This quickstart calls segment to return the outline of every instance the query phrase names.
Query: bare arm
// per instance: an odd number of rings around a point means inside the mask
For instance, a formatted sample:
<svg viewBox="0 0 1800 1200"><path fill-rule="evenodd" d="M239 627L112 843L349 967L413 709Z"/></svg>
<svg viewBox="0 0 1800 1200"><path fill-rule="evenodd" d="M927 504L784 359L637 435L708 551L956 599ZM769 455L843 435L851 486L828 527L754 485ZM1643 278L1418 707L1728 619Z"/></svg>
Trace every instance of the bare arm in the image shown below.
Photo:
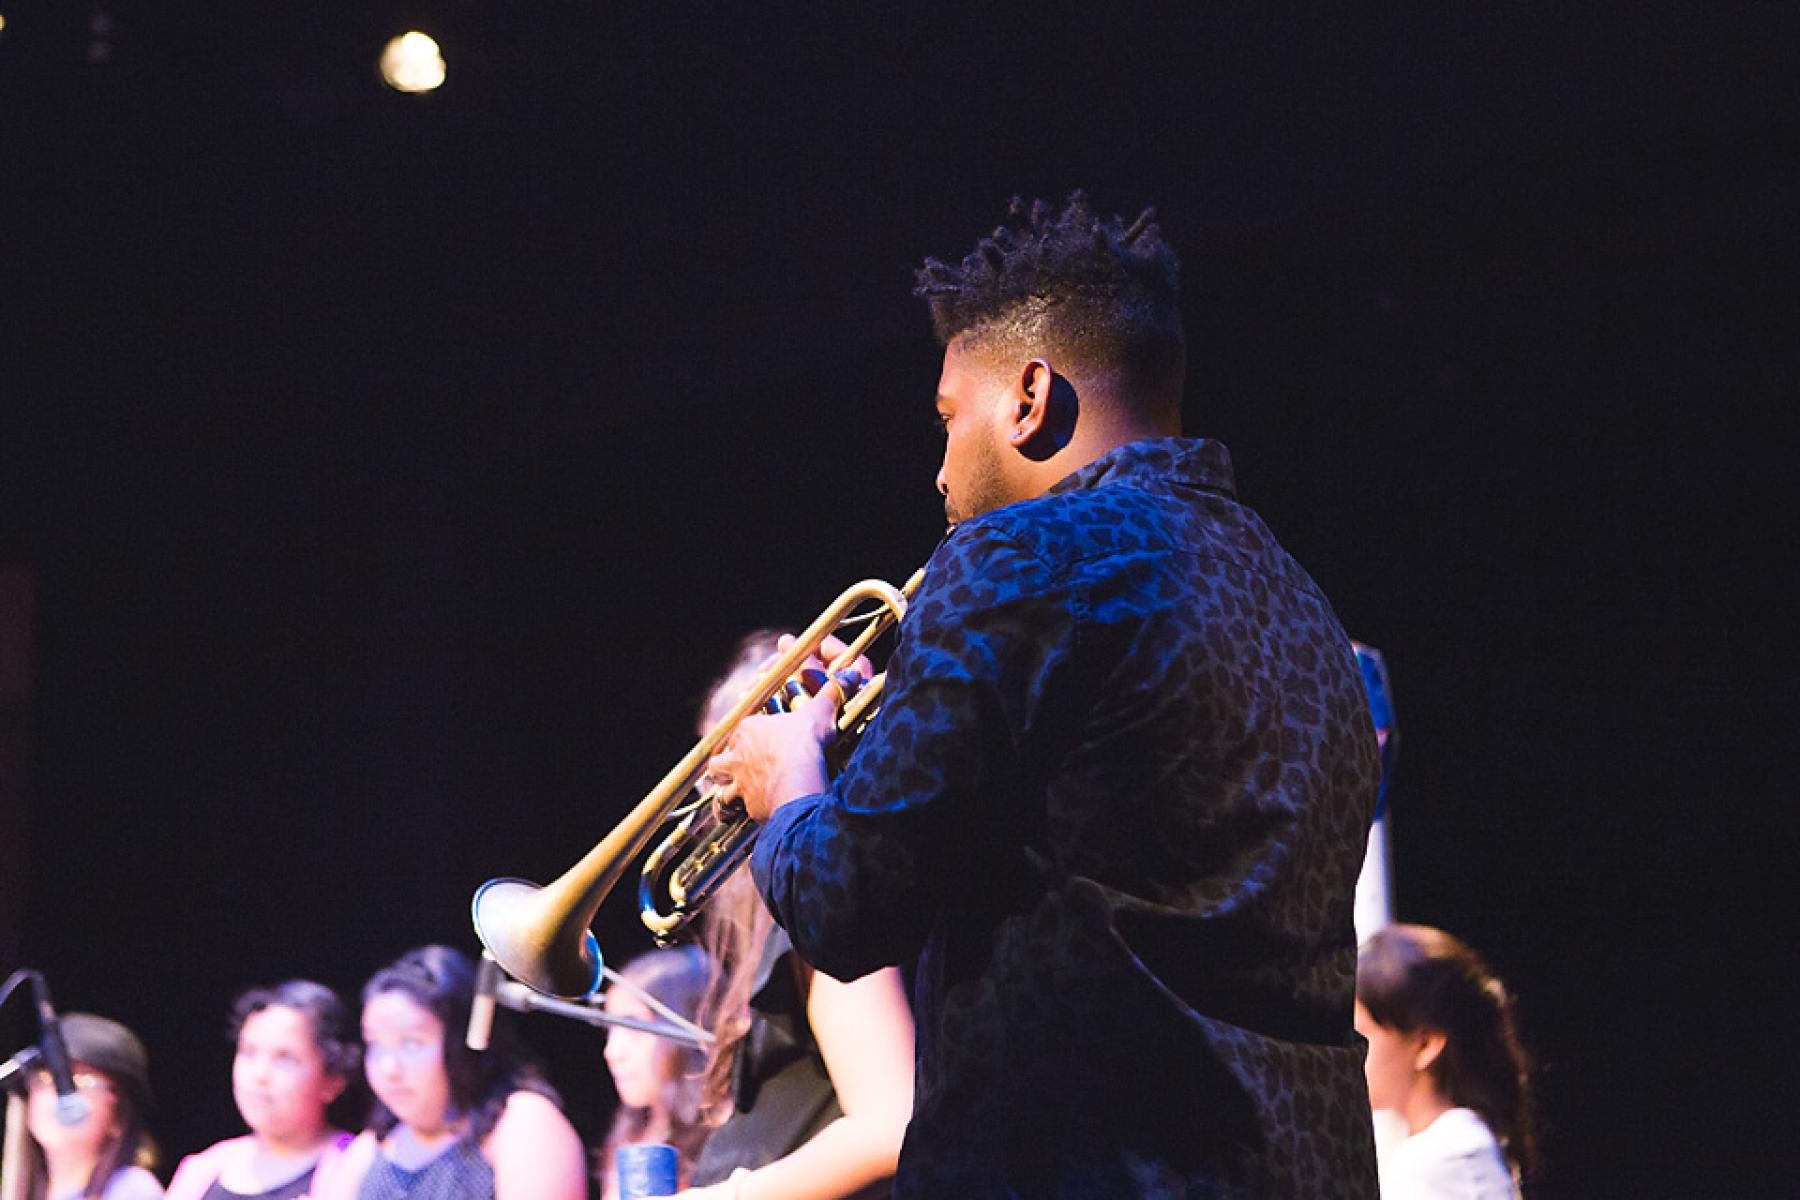
<svg viewBox="0 0 1800 1200"><path fill-rule="evenodd" d="M495 1128L482 1145L483 1154L493 1168L495 1177L495 1200L587 1200L587 1177L585 1155L579 1137L562 1112L547 1098L534 1092L520 1091L511 1095Z"/></svg>
<svg viewBox="0 0 1800 1200"><path fill-rule="evenodd" d="M807 1015L844 1114L786 1157L739 1177L735 1192L729 1183L684 1193L693 1200L837 1200L894 1173L904 1132L911 1115L914 1029L897 969L885 968L846 984L814 972L807 1002Z"/></svg>

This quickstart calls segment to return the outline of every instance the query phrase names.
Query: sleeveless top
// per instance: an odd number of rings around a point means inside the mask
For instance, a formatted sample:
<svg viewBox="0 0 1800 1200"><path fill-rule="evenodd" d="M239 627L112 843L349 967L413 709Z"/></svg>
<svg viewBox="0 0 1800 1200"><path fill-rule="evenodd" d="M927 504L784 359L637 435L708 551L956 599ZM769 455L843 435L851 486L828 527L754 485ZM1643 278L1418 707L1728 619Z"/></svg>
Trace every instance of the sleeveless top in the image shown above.
<svg viewBox="0 0 1800 1200"><path fill-rule="evenodd" d="M203 1195L200 1200L294 1200L306 1196L314 1175L314 1168L308 1168L304 1173L286 1183L265 1191L256 1193L242 1193L230 1190L215 1180Z"/></svg>
<svg viewBox="0 0 1800 1200"><path fill-rule="evenodd" d="M492 1167L472 1143L460 1141L416 1171L405 1170L383 1154L377 1154L358 1191L358 1200L494 1200L494 1177Z"/></svg>
<svg viewBox="0 0 1800 1200"><path fill-rule="evenodd" d="M332 1181L339 1171L344 1151L352 1141L351 1134L340 1132L329 1139L314 1165L304 1173L288 1183L262 1193L238 1193L216 1186L227 1166L236 1157L251 1150L255 1139L249 1136L228 1139L182 1159L167 1189L166 1200L218 1200L241 1196L245 1200L300 1200L311 1195L311 1189L316 1188L323 1194L330 1194Z"/></svg>
<svg viewBox="0 0 1800 1200"><path fill-rule="evenodd" d="M776 926L767 939L750 1003L750 1028L739 1046L732 1073L733 1114L710 1135L694 1168L690 1186L697 1187L722 1182L738 1167L754 1169L783 1158L843 1114L806 1016L805 1000L798 975L798 962L787 934ZM854 1200L873 1200L890 1195L891 1182L884 1181L856 1194Z"/></svg>

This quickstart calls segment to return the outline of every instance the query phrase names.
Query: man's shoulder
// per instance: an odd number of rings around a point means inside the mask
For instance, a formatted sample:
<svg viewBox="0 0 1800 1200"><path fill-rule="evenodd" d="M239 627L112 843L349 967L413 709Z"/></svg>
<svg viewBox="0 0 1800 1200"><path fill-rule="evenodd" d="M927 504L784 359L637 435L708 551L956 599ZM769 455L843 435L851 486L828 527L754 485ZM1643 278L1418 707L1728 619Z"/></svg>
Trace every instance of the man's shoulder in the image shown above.
<svg viewBox="0 0 1800 1200"><path fill-rule="evenodd" d="M1132 479L1102 486L1049 493L988 512L970 523L979 540L1015 544L1051 566L1073 564L1118 553L1171 552L1192 547L1196 539L1196 519L1205 520L1191 505L1156 487Z"/></svg>

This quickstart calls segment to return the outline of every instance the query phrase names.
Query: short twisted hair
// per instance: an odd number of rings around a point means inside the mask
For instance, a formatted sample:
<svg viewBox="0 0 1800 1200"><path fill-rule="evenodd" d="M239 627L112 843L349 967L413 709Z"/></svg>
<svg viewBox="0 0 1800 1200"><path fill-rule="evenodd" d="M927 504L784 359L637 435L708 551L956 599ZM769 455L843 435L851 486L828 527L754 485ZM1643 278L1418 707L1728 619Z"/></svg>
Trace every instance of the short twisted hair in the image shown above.
<svg viewBox="0 0 1800 1200"><path fill-rule="evenodd" d="M1180 261L1162 236L1154 208L1146 208L1133 222L1098 215L1086 193L1077 189L1059 210L1040 199L1028 205L1015 196L1006 220L956 265L929 258L916 274L915 294L928 302L938 340L946 345L961 338L971 349L993 348L1049 356L1068 371L1119 375L1127 384L1159 383L1179 374L1185 363L1185 342L1179 306Z"/></svg>

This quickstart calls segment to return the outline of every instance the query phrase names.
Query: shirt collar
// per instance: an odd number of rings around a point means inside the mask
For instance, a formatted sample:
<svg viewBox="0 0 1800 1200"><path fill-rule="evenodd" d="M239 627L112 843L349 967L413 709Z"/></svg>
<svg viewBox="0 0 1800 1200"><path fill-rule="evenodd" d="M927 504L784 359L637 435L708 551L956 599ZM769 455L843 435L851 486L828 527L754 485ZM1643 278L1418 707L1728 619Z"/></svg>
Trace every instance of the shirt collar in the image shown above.
<svg viewBox="0 0 1800 1200"><path fill-rule="evenodd" d="M1137 441L1115 448L1059 481L1047 491L1051 494L1151 479L1168 480L1173 479L1235 498L1235 478L1229 452L1223 443L1211 439L1155 438Z"/></svg>

